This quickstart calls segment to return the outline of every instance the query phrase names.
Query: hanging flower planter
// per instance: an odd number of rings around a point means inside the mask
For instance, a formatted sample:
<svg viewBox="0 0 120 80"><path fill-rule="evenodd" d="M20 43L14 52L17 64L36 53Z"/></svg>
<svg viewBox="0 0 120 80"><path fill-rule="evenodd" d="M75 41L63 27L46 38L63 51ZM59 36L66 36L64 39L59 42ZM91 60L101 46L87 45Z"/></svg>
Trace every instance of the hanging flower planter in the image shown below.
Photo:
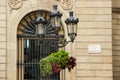
<svg viewBox="0 0 120 80"><path fill-rule="evenodd" d="M40 62L40 72L41 72L43 76L47 76L53 74L54 73L58 74L61 70L63 70L67 68L69 72L76 66L76 58L72 56L69 56L69 53L62 50L59 51L54 53L52 53L46 57L41 59Z"/></svg>

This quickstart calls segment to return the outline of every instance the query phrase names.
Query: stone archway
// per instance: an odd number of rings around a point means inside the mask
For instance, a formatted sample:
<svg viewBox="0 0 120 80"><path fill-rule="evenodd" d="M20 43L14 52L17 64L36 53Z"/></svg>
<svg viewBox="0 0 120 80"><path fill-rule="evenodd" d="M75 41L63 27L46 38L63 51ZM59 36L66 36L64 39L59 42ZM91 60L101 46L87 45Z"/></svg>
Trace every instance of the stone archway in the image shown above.
<svg viewBox="0 0 120 80"><path fill-rule="evenodd" d="M17 65L17 80L43 80L41 79L48 80L60 80L60 73L56 75L53 72L53 74L49 76L45 76L44 78L40 72L39 65L39 60L47 56L51 53L56 52L58 49L58 47L56 47L50 46L53 44L57 46L59 44L55 44L59 41L55 38L58 36L61 40L61 42L64 38L64 30L62 24L61 25L59 29L60 30L57 30L58 35L57 35L55 35L56 33L54 30L54 28L50 22L51 22L50 16L49 16L51 12L44 10L36 10L38 11L33 11L27 14L27 15L23 17L18 26L17 31ZM43 38L43 35L39 35L39 37L37 33L36 34L37 29L38 29L36 24L35 23L35 22L39 17L40 16L45 19L46 23L44 27L45 27L45 33ZM61 80L63 80L62 78Z"/></svg>
<svg viewBox="0 0 120 80"><path fill-rule="evenodd" d="M16 63L17 55L17 28L19 23L24 16L30 12L40 9L45 10L51 11L53 10L49 7L36 6L36 4L33 5L35 6L22 8L20 10L16 11L15 12L15 13L10 14L9 12L8 15L8 21L7 25L8 23L7 27L8 25L7 30L7 34L8 32L7 37L7 80L17 80L17 74L16 76L17 70L16 65L17 61ZM64 19L66 16L66 14L64 14L64 17L62 21L64 21ZM65 31L67 30L64 26ZM68 32L65 32L65 36L67 33ZM63 25L65 26L64 23Z"/></svg>

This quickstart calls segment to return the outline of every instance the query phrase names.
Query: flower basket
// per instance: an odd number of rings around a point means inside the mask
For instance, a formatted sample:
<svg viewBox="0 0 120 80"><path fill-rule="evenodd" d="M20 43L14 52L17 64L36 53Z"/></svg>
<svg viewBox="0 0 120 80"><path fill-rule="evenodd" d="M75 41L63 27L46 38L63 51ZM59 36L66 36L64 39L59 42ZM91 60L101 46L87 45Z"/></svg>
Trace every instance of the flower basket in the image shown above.
<svg viewBox="0 0 120 80"><path fill-rule="evenodd" d="M69 72L76 66L76 58L72 56L69 56L69 53L62 50L59 51L54 53L52 53L46 57L41 59L40 62L40 71L44 77L45 76L50 75L54 73L55 72L57 74L62 70L67 68Z"/></svg>

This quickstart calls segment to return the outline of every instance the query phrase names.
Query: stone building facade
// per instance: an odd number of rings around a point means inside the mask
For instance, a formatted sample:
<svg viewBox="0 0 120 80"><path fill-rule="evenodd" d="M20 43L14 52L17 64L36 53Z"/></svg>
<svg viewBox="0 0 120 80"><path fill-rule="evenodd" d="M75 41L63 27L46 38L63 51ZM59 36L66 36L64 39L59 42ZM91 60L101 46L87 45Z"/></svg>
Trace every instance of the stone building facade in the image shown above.
<svg viewBox="0 0 120 80"><path fill-rule="evenodd" d="M17 70L16 66L17 62L17 31L18 25L23 17L27 14L33 11L38 10L45 10L52 11L52 5L55 4L59 5L58 9L62 12L64 17L62 19L63 22L68 16L68 12L72 10L75 12L75 17L79 18L78 30L78 34L75 40L75 43L70 44L65 47L67 51L71 52L77 59L77 65L75 69L70 73L66 72L65 80L119 80L120 78L119 58L120 58L119 52L120 48L119 43L120 45L119 36L120 35L119 28L119 13L115 13L114 9L112 14L112 9L120 7L119 2L120 4L120 0L68 0L62 0L58 1L54 0L0 0L0 80L17 80ZM101 52L99 53L89 53L88 50L88 46L90 45L100 45L101 47ZM63 23L65 31L66 31L65 24L66 23ZM65 36L67 37L67 32L65 32ZM113 15L113 19L112 21L112 17ZM112 27L112 23L113 21L113 25Z"/></svg>

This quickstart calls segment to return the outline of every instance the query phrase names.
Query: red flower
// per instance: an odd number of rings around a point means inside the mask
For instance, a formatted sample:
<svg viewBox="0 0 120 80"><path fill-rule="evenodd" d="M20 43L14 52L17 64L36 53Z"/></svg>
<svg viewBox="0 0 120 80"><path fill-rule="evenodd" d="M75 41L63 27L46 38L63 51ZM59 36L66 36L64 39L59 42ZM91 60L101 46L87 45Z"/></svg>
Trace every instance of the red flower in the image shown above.
<svg viewBox="0 0 120 80"><path fill-rule="evenodd" d="M60 69L58 69L58 64L56 63L52 66L53 68L53 70L57 75L60 71Z"/></svg>

